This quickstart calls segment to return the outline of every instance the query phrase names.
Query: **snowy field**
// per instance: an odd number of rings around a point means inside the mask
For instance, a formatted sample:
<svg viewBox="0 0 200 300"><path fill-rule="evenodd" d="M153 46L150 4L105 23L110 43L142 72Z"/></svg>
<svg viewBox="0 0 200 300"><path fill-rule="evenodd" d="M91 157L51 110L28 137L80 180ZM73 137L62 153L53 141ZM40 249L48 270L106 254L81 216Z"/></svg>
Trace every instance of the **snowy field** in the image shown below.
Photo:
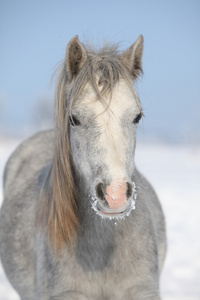
<svg viewBox="0 0 200 300"><path fill-rule="evenodd" d="M191 146L157 145L137 144L136 161L138 167L146 176L150 180L157 192L161 200L166 217L168 240L168 250L167 257L161 280L161 294L163 300L200 300L200 147ZM18 140L6 140L0 139L0 177L2 179L3 168L8 157L19 142ZM8 282L4 274L2 267L0 265L0 300L19 300L19 298ZM2 181L0 178L0 203L2 202Z"/></svg>

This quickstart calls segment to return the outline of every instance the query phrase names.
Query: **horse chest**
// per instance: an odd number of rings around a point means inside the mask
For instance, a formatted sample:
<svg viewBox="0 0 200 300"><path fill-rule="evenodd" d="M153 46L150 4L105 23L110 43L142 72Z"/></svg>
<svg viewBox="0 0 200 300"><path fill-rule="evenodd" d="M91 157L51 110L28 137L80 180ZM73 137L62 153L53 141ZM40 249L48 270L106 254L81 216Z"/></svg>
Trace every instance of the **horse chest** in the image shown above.
<svg viewBox="0 0 200 300"><path fill-rule="evenodd" d="M121 299L127 291L140 284L147 279L151 272L151 260L147 256L148 253L141 249L142 245L134 245L134 235L129 237L121 233L116 240L114 238L110 240L110 243L103 241L95 241L81 244L81 240L74 252L66 252L62 259L58 263L54 259L50 269L51 275L49 278L48 286L53 286L56 291L62 291L62 295L72 293L71 296L82 299L104 300ZM147 277L143 276L145 272L148 273Z"/></svg>

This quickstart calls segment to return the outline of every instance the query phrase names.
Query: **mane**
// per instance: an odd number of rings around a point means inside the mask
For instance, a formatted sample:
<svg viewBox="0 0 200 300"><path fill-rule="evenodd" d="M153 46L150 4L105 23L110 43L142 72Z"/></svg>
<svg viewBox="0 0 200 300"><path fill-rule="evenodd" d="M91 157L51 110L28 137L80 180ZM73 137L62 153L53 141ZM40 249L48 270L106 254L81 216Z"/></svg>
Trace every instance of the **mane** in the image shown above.
<svg viewBox="0 0 200 300"><path fill-rule="evenodd" d="M81 95L86 84L89 83L91 87L95 92L96 96L99 101L103 101L103 96L108 93L112 93L114 87L122 77L128 83L134 94L139 107L142 110L140 102L133 85L133 80L127 67L123 64L119 58L119 53L117 45L108 45L97 51L90 46L86 46L87 56L87 60L75 79L70 82L66 67L66 61L62 62L58 76L56 85L55 98L55 127L54 154L52 164L43 188L39 208L39 221L42 225L43 230L47 230L48 238L52 243L56 253L67 243L73 245L75 241L77 231L79 226L78 209L78 194L75 183L75 175L70 146L69 135L69 124L68 120L75 102ZM140 67L137 72L143 73Z"/></svg>

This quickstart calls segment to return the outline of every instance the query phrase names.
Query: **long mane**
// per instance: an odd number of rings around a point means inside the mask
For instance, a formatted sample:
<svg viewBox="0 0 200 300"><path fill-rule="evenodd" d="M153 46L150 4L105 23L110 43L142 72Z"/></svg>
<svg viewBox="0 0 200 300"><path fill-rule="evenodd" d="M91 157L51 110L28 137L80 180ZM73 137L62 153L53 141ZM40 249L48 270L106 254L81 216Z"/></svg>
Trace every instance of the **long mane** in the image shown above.
<svg viewBox="0 0 200 300"><path fill-rule="evenodd" d="M99 101L103 101L103 95L106 93L111 93L117 82L122 78L126 80L132 90L142 112L141 105L134 88L132 79L129 70L120 60L117 47L115 46L107 46L98 51L93 50L90 46L87 49L87 61L75 79L70 83L66 68L66 62L63 63L57 80L55 96L55 128L54 153L51 167L42 191L39 208L39 222L43 224L42 228L47 230L49 241L51 241L56 252L60 250L65 243L72 244L74 243L79 225L78 212L78 199L79 195L76 186L72 156L69 137L69 124L68 120L73 106L75 102L80 96L87 83L89 83L91 88L94 90ZM138 68L137 72L142 72L142 68Z"/></svg>

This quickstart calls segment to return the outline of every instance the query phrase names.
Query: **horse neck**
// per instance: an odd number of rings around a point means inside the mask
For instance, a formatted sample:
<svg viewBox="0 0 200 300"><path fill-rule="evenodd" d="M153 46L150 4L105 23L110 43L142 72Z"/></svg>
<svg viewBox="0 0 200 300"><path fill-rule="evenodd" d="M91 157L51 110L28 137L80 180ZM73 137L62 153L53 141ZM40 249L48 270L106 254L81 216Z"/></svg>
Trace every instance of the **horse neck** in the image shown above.
<svg viewBox="0 0 200 300"><path fill-rule="evenodd" d="M84 270L89 271L95 271L104 269L108 264L114 252L116 245L116 241L115 237L116 233L116 226L113 221L109 220L103 219L94 211L92 207L90 194L89 189L85 187L79 190L79 194L78 203L79 211L80 225L77 236L76 255L77 260Z"/></svg>

